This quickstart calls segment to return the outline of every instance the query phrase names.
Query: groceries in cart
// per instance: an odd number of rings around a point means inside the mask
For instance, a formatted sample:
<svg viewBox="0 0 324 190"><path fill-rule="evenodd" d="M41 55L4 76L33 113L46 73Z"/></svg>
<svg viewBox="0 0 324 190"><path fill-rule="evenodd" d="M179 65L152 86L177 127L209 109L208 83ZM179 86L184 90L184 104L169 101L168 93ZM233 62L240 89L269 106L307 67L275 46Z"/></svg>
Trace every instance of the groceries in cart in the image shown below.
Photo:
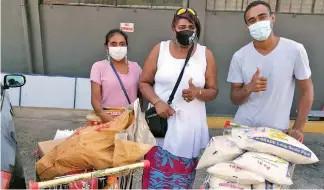
<svg viewBox="0 0 324 190"><path fill-rule="evenodd" d="M211 189L281 189L289 186L293 184L292 177L295 164L312 164L319 161L317 157L307 146L282 132L278 130L264 127L254 128L233 123L227 121L226 127L231 126L224 130L223 136L216 136L211 139L200 159L198 165L197 169L206 168L208 175L202 188Z"/></svg>
<svg viewBox="0 0 324 190"><path fill-rule="evenodd" d="M104 180L107 189L113 189L119 188L122 186L129 189L131 185L133 169L140 168L149 167L149 162L143 162L135 163L141 160L144 156L152 147L152 145L135 142L126 140L127 136L126 131L134 121L134 108L128 108L112 121L104 124L91 125L79 128L74 131L58 131L56 135L56 140L52 140L51 150L47 151L43 151L43 155L36 164L36 172L41 182L30 182L34 187L37 183L37 188L42 187L53 187L57 188L57 184L65 185L73 189L85 186L91 189L98 188L98 180ZM51 143L49 142L43 142L43 145ZM104 176L110 174L112 176ZM124 181L125 184L120 185Z"/></svg>

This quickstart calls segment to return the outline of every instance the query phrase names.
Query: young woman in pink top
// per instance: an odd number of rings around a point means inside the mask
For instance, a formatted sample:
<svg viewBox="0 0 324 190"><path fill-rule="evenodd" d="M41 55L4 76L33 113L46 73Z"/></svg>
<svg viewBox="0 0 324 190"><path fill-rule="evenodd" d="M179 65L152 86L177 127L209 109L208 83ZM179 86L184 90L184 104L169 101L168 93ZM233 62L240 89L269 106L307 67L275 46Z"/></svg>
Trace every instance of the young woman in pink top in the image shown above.
<svg viewBox="0 0 324 190"><path fill-rule="evenodd" d="M108 122L112 120L112 116L105 113L103 109L110 107L127 107L129 104L134 102L138 96L138 84L141 71L141 67L135 62L129 61L127 58L128 36L122 31L118 29L114 29L109 31L105 39L105 50L107 54L107 59L94 63L92 67L90 75L91 85L91 103L97 115L100 117L103 122ZM126 94L125 94L120 82L121 81L124 87Z"/></svg>

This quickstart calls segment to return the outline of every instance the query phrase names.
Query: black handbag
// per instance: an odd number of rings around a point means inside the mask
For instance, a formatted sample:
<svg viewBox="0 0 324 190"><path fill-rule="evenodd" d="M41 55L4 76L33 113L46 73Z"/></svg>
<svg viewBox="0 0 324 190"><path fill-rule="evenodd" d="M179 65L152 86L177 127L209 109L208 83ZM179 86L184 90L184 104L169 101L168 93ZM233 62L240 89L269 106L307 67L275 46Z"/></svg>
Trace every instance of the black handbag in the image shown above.
<svg viewBox="0 0 324 190"><path fill-rule="evenodd" d="M150 130L154 137L162 138L165 137L168 127L167 119L163 118L158 115L154 106L153 106L145 112L145 118L149 127ZM170 106L171 104L178 87L183 76L185 68L191 56L194 46L194 44L193 43L189 50L183 67L178 78L171 94L168 101L167 102Z"/></svg>

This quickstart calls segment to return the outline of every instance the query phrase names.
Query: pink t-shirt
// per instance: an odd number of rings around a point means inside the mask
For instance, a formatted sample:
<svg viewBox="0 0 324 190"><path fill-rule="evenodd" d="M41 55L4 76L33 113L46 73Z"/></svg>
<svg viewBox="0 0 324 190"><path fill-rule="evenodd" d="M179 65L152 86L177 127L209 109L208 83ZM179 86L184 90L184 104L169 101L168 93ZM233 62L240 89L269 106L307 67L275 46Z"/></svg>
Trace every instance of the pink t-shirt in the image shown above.
<svg viewBox="0 0 324 190"><path fill-rule="evenodd" d="M129 105L126 97L121 87L117 77L114 72L111 66L107 60L103 60L97 62L93 64L90 75L90 80L101 85L102 89L102 100L101 105L102 103L103 108L112 107L125 107ZM131 102L133 102L137 99L137 95L139 79L142 70L140 66L135 62L129 61L129 70L128 74L122 74L118 73L123 83Z"/></svg>

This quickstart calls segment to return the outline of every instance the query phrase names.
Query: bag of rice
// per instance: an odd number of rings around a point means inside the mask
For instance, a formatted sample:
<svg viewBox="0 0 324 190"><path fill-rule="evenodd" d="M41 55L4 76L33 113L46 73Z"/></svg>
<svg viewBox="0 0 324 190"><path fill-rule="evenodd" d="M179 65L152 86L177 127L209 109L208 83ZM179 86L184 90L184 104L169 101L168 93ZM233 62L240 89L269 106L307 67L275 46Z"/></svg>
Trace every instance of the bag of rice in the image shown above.
<svg viewBox="0 0 324 190"><path fill-rule="evenodd" d="M317 157L310 149L300 142L293 138L278 130L273 129L264 127L255 128L250 130L245 133L232 133L231 139L237 144L239 148L244 149L249 151L266 153L274 155L284 159L292 163L297 164L310 164L315 163L319 161Z"/></svg>
<svg viewBox="0 0 324 190"><path fill-rule="evenodd" d="M212 137L204 152L201 157L199 161L196 169L199 169L211 166L217 163L233 160L241 154L243 153L243 150L239 149L236 144L228 140L229 136L225 135L223 136L218 136Z"/></svg>
<svg viewBox="0 0 324 190"><path fill-rule="evenodd" d="M292 168L290 163L278 157L267 154L254 152L247 152L242 155L233 161L235 164L242 168L252 172L259 175L263 177L268 181L272 183L283 185L292 185L293 183L291 178Z"/></svg>
<svg viewBox="0 0 324 190"><path fill-rule="evenodd" d="M245 135L250 131L254 129L255 128L248 128L238 127L234 127L236 128L232 128L230 131L230 136L233 137L231 136L236 137L241 135Z"/></svg>
<svg viewBox="0 0 324 190"><path fill-rule="evenodd" d="M218 178L231 182L233 182L246 185L257 184L265 182L265 179L259 175L256 174L246 170L240 167L233 163L219 163L207 169L207 172L211 175Z"/></svg>
<svg viewBox="0 0 324 190"><path fill-rule="evenodd" d="M210 189L234 189L247 190L251 190L251 185L245 185L229 182L225 180L217 178L218 177L210 177L209 183Z"/></svg>
<svg viewBox="0 0 324 190"><path fill-rule="evenodd" d="M263 182L265 183L255 184L253 184L252 187L252 189L258 189L262 190L260 189L269 190L278 190L282 189L281 186L281 185L271 183L267 181Z"/></svg>

